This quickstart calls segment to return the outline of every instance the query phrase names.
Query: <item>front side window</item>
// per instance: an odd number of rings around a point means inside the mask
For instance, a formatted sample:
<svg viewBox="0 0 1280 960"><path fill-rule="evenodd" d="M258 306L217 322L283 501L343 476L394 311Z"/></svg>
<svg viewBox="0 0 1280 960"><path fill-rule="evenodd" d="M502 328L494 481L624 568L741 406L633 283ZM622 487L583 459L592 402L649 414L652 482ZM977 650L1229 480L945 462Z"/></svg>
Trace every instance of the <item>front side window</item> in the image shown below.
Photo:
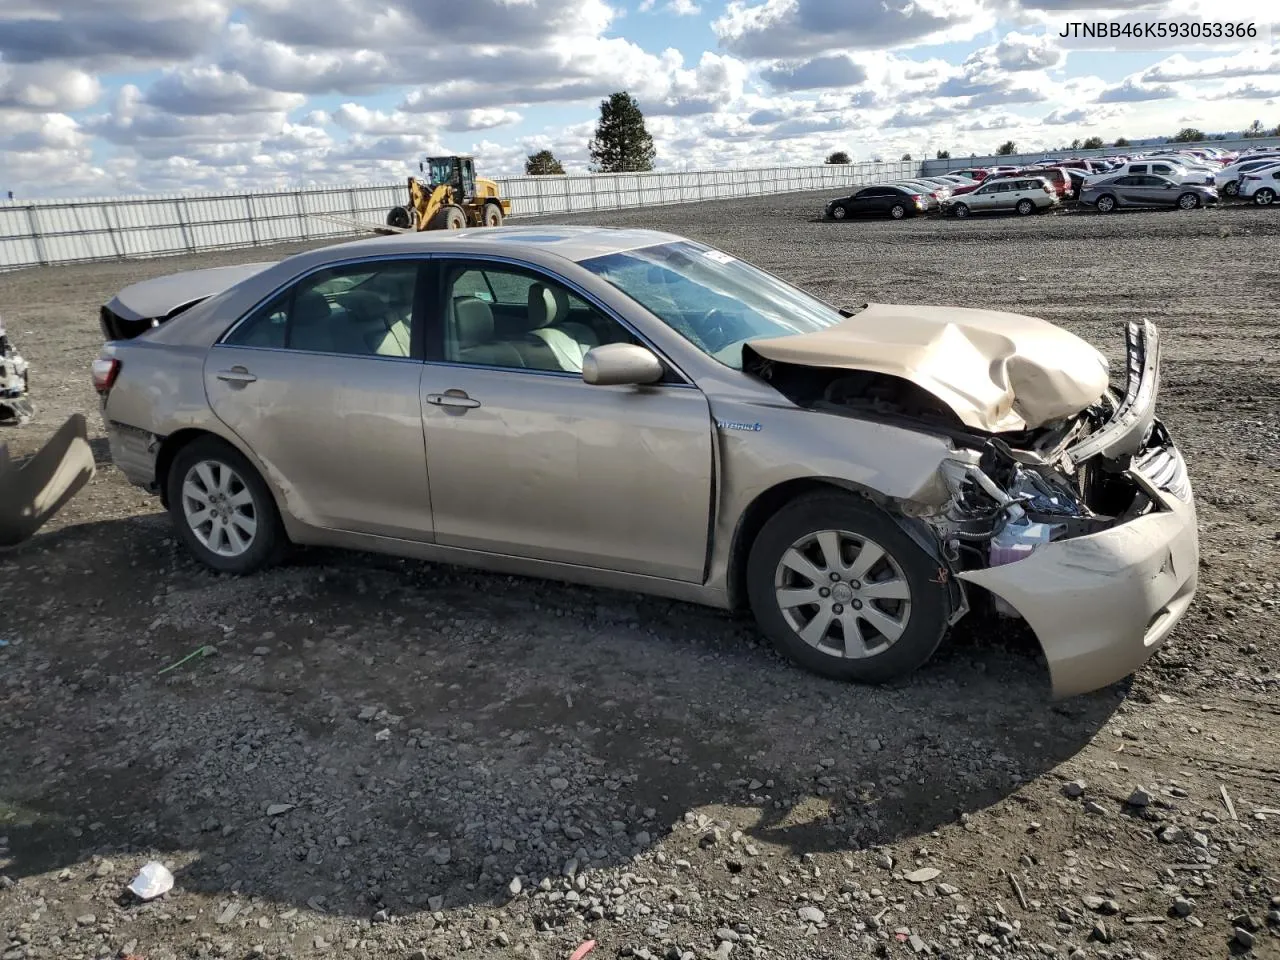
<svg viewBox="0 0 1280 960"><path fill-rule="evenodd" d="M581 372L585 354L598 344L636 341L629 331L559 283L540 274L513 266L460 265L445 268L445 289L442 355L446 362L550 372Z"/></svg>
<svg viewBox="0 0 1280 960"><path fill-rule="evenodd" d="M838 324L845 319L839 311L782 280L725 253L692 241L676 241L643 248L614 253L583 260L580 265L620 290L705 353L726 366L741 370L743 344L751 340L814 332Z"/></svg>
<svg viewBox="0 0 1280 960"><path fill-rule="evenodd" d="M409 357L414 303L419 267L417 261L388 261L341 265L308 275L258 309L230 332L223 342L229 345L264 347L312 352L367 356Z"/></svg>

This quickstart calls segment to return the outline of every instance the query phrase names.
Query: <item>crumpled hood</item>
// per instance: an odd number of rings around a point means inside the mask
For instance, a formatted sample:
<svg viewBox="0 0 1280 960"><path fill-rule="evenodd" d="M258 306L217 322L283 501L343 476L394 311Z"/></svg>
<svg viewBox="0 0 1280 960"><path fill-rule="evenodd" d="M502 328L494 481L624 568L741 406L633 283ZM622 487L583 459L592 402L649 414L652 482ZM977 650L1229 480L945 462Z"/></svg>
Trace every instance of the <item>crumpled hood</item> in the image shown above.
<svg viewBox="0 0 1280 960"><path fill-rule="evenodd" d="M887 374L908 380L945 402L967 427L988 432L1006 432L1035 428L1062 417L1074 415L1098 400L1109 386L1108 361L1095 347L1073 334L1040 318L983 309L870 303L854 317L817 332L751 341L743 348L769 360L807 366L850 369Z"/></svg>

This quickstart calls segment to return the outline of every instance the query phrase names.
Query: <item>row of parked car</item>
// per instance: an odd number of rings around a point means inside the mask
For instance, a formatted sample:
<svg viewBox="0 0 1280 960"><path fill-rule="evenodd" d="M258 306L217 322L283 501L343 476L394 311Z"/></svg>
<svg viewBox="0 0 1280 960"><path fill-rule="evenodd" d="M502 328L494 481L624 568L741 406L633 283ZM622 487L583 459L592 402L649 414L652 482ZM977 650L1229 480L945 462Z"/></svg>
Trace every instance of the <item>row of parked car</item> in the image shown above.
<svg viewBox="0 0 1280 960"><path fill-rule="evenodd" d="M1028 215L1072 202L1088 205L1105 214L1121 207L1162 207L1192 209L1217 204L1223 195L1270 206L1280 195L1280 148L1263 148L1237 153L1207 147L1102 158L1045 158L1033 164L965 168L937 176L900 179L871 185L826 203L824 217L836 220L882 215L897 219L936 212L962 218L978 213L1007 212Z"/></svg>

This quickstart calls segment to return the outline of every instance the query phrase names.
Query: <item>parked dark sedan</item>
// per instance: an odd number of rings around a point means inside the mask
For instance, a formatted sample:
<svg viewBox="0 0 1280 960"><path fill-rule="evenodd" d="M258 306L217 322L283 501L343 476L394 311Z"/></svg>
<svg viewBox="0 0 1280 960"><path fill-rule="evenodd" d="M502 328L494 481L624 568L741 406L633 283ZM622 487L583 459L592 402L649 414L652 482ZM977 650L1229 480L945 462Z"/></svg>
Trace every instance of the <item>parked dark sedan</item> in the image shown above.
<svg viewBox="0 0 1280 960"><path fill-rule="evenodd" d="M1079 197L1081 203L1094 205L1101 212L1107 213L1119 207L1175 207L1186 210L1218 203L1219 195L1214 187L1179 182L1167 177L1151 174L1127 174L1088 181L1084 184Z"/></svg>
<svg viewBox="0 0 1280 960"><path fill-rule="evenodd" d="M834 199L828 202L824 210L825 218L843 220L855 217L886 216L896 219L923 214L928 210L928 196L907 187L892 185L879 185L864 188L847 197Z"/></svg>

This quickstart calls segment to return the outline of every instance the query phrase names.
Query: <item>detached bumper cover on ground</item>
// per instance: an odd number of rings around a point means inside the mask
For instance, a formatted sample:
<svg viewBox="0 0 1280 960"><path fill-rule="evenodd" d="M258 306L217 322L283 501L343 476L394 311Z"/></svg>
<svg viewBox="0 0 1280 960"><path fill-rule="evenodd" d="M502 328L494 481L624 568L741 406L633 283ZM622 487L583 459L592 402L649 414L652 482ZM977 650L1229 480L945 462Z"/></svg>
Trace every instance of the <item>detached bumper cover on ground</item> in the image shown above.
<svg viewBox="0 0 1280 960"><path fill-rule="evenodd" d="M0 549L12 548L26 541L70 500L95 474L95 461L87 436L87 424L83 415L75 414L65 422L42 449L19 467L11 462L5 445L0 444Z"/></svg>

